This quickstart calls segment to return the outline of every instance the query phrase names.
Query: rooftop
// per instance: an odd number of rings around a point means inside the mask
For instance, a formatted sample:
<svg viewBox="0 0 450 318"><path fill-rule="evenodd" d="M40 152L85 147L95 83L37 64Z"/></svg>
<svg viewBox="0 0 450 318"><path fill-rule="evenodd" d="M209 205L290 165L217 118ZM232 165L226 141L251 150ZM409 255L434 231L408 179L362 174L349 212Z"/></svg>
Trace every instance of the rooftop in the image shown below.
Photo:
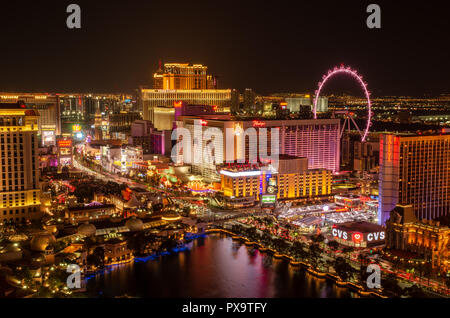
<svg viewBox="0 0 450 318"><path fill-rule="evenodd" d="M385 229L383 227L377 224L364 221L356 221L358 222L350 221L352 222L348 222L337 224L334 225L345 231L351 232L354 231L358 231L364 233L382 231Z"/></svg>
<svg viewBox="0 0 450 318"><path fill-rule="evenodd" d="M0 103L0 109L26 109L26 105L22 102L19 102L15 103Z"/></svg>

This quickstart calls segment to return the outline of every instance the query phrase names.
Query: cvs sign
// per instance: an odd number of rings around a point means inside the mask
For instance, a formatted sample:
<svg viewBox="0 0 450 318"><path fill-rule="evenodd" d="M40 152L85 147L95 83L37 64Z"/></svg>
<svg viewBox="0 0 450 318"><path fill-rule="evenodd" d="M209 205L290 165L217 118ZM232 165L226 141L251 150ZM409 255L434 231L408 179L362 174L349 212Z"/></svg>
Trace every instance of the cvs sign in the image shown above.
<svg viewBox="0 0 450 318"><path fill-rule="evenodd" d="M346 231L341 230L334 228L332 230L332 234L335 238L336 237L346 240L348 239L348 235Z"/></svg>
<svg viewBox="0 0 450 318"><path fill-rule="evenodd" d="M383 231L379 232L375 232L367 234L367 241L373 241L384 240L385 238L385 232Z"/></svg>

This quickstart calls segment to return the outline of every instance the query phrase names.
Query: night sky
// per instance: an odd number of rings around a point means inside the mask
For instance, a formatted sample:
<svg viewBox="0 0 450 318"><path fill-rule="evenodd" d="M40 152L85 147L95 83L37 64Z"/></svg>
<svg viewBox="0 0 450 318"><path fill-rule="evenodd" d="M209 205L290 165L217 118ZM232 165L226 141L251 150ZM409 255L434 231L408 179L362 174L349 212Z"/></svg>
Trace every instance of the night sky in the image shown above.
<svg viewBox="0 0 450 318"><path fill-rule="evenodd" d="M10 5L3 1L0 10L1 66L0 91L81 92L131 92L140 85L150 85L151 75L157 68L158 61L202 63L208 66L210 72L219 76L220 88L251 88L262 94L277 92L313 92L316 84L330 67L344 63L356 68L363 75L374 95L416 95L450 93L450 12L444 2L432 1L368 1L357 0L349 1L251 1L247 0L233 1L216 0L204 1L138 1L60 0L56 1L11 1ZM378 30L366 28L366 8L369 3L378 3L381 7L382 29ZM71 2L81 5L81 29L66 29L66 8ZM350 80L337 80L327 88L326 93L352 92L358 87Z"/></svg>

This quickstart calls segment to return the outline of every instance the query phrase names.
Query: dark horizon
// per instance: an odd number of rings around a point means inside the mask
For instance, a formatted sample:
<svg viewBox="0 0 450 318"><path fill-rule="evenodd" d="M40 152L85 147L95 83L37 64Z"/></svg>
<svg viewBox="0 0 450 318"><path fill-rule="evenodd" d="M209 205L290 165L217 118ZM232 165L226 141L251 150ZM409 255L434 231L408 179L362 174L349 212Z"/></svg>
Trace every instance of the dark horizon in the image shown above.
<svg viewBox="0 0 450 318"><path fill-rule="evenodd" d="M199 63L208 66L208 73L219 76L219 88L252 88L261 95L280 92L313 93L319 80L328 69L341 64L349 65L363 75L374 97L389 96L437 96L450 93L450 69L448 36L450 25L445 4L430 3L414 4L404 1L347 1L343 3L324 1L313 3L279 1L267 3L255 1L230 1L226 2L198 1L193 3L153 1L49 1L5 4L0 17L0 32L4 46L0 53L2 73L0 91L23 92L55 92L130 93L140 85L151 86L151 74L158 68L158 61ZM328 84L323 94L361 94L357 85L351 80L337 81ZM81 6L81 29L67 29L65 24L67 16L66 8L72 2ZM365 21L368 15L366 8L372 2L381 6L381 29L367 29Z"/></svg>

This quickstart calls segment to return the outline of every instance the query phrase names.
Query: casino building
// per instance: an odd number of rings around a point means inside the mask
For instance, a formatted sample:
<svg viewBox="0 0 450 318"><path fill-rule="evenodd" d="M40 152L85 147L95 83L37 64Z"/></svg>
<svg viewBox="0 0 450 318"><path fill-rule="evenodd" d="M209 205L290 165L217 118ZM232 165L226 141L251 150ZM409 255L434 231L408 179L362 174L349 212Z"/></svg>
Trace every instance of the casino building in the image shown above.
<svg viewBox="0 0 450 318"><path fill-rule="evenodd" d="M338 242L343 245L355 247L360 248L372 247L384 245L385 239L385 228L379 225L373 223L362 221L356 222L349 222L334 224L332 228L331 233L334 239Z"/></svg>
<svg viewBox="0 0 450 318"><path fill-rule="evenodd" d="M38 131L37 133L41 140L42 146L56 145L56 137L61 134L61 116L59 96L58 94L52 94L44 93L40 94L24 93L6 93L0 92L0 98L1 102L12 103L23 102L28 108L37 110L39 112L38 123Z"/></svg>
<svg viewBox="0 0 450 318"><path fill-rule="evenodd" d="M169 130L173 129L173 123L175 119L175 105L180 102L184 102L188 104L216 106L218 110L222 110L227 107L230 107L231 101L231 89L179 89L175 90L155 89L149 89L141 88L139 92L140 103L142 104L143 119L151 121L156 129L161 130Z"/></svg>
<svg viewBox="0 0 450 318"><path fill-rule="evenodd" d="M379 223L384 225L392 210L398 205L411 205L418 220L426 219L430 220L439 218L450 213L450 134L425 136L383 134L380 139L379 207Z"/></svg>
<svg viewBox="0 0 450 318"><path fill-rule="evenodd" d="M169 130L173 129L173 123L175 119L175 104L182 102L195 105L206 105L213 106L220 111L231 108L232 93L232 89L217 89L217 78L207 73L208 67L202 64L176 63L165 63L163 68L160 61L159 69L153 75L153 88L139 88L139 103L142 108L143 119L151 121L156 129L161 130Z"/></svg>
<svg viewBox="0 0 450 318"><path fill-rule="evenodd" d="M339 135L340 119L296 120L264 120L242 121L233 120L230 115L204 115L202 116L180 116L176 121L176 128L185 128L190 131L191 158L198 157L197 161L192 160L192 171L203 176L208 179L213 180L219 179L215 166L217 162L241 159L245 162L250 162L254 158L260 157L263 152L270 156L272 147L272 129L279 128L279 139L276 145L278 153L298 157L307 158L307 169L326 169L334 173L339 171L339 154L340 148ZM202 152L208 144L214 145L216 163L206 160ZM208 139L203 137L209 128L216 129L221 132L223 138ZM260 140L261 132L267 132L266 144ZM195 125L201 128L201 136L195 136ZM255 138L248 135L251 130L255 131ZM179 157L179 163L183 163L183 158ZM202 147L194 147L194 142ZM198 137L202 137L201 144Z"/></svg>
<svg viewBox="0 0 450 318"><path fill-rule="evenodd" d="M36 110L28 108L24 103L0 103L0 158L1 162L0 169L0 223L18 223L27 221L41 218L40 205L39 169L38 154L38 137L37 139L39 114Z"/></svg>
<svg viewBox="0 0 450 318"><path fill-rule="evenodd" d="M271 166L243 165L230 165L220 169L221 181L221 187L225 200L227 206L235 208L240 207L251 206L260 202L262 207L273 207L278 200L299 203L306 203L316 201L328 201L332 199L331 189L332 181L332 174L330 170L322 169L307 169L307 158L296 157L287 155L280 155L278 170L271 169Z"/></svg>
<svg viewBox="0 0 450 318"><path fill-rule="evenodd" d="M398 205L390 212L390 217L386 223L386 246L391 253L398 251L407 252L413 255L415 254L423 258L430 260L433 268L439 268L445 272L450 271L450 228L446 226L441 225L439 221L427 220L425 219L421 221L417 220L412 204L407 206Z"/></svg>

